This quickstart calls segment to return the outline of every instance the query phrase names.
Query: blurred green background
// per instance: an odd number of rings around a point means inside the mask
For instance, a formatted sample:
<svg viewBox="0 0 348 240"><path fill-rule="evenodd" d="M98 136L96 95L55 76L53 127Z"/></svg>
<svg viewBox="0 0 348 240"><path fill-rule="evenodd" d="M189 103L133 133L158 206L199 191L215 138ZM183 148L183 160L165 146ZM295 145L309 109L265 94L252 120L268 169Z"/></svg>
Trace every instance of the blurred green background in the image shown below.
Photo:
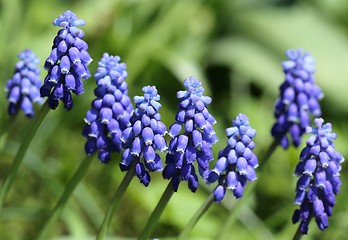
<svg viewBox="0 0 348 240"><path fill-rule="evenodd" d="M273 106L278 94L278 87L284 79L281 66L287 48L302 48L311 52L315 59L317 68L316 78L326 97L321 102L324 120L333 123L333 129L338 135L335 145L338 151L347 157L348 126L346 122L348 114L347 100L348 78L348 2L344 0L267 0L236 0L232 1L184 0L47 0L0 0L0 77L2 87L12 75L18 53L27 48L31 49L41 58L41 67L50 53L52 42L59 28L53 26L52 21L69 8L80 18L86 20L85 36L93 62L90 66L91 74L95 72L99 60L104 52L119 56L127 65L130 97L141 93L141 85L156 85L161 96L163 121L169 126L173 122L177 105L176 91L181 90L183 80L193 75L202 81L208 95L214 99L209 108L219 122L215 127L220 141L214 146L215 156L226 143L224 131L239 112L246 113L257 132L255 153L261 158L272 141L269 130L273 124ZM74 98L75 107L68 113L61 106L55 111L51 111L31 144L3 210L0 214L0 239L32 239L41 227L67 182L85 156L83 147L86 140L81 136L84 116L94 98L95 79L91 78L85 82L85 94ZM252 194L235 213L235 219L225 239L290 239L298 227L290 222L292 214L296 207L293 203L296 178L292 175L301 149L290 148L286 151L278 148L259 176L257 186ZM74 192L52 234L52 239L93 239L107 209L114 192L125 174L118 169L119 155L115 154L109 164L105 165L95 159L86 176ZM154 173L149 188L144 188L137 179L133 180L121 203L109 231L110 239L134 238L139 235L168 182L162 178L160 173ZM153 236L161 239L177 236L213 188L202 183L196 194L191 193L184 182L168 205ZM329 220L330 226L325 232L320 232L313 220L310 225L309 234L305 239L346 239L348 235L348 182L346 164L343 164L341 193L337 198L334 214ZM9 142L2 142L3 150L0 160L0 181L6 176L29 121L21 113L14 122L8 118L6 96L4 92L0 100L0 131L10 129ZM235 199L228 193L222 204L214 204L193 230L191 239L213 239L218 235L230 212L234 210ZM47 72L42 68L41 75L43 79Z"/></svg>

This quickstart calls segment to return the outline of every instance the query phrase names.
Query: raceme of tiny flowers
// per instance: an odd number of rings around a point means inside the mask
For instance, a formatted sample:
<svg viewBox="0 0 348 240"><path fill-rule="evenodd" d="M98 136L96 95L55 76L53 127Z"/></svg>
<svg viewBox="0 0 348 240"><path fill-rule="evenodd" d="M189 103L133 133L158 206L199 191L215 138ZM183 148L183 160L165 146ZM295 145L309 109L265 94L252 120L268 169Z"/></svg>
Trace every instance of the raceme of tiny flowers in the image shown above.
<svg viewBox="0 0 348 240"><path fill-rule="evenodd" d="M258 166L258 158L253 152L255 145L252 139L256 136L256 130L249 125L249 121L246 115L240 114L232 121L232 127L226 129L226 134L228 138L227 145L224 149L219 152L218 159L213 170L211 171L207 180L208 183L212 183L218 180L218 185L214 191L214 198L216 202L220 202L224 197L226 192L226 188L232 190L234 195L237 199L242 197L247 181L252 181L256 180L256 174L255 170Z"/></svg>
<svg viewBox="0 0 348 240"><path fill-rule="evenodd" d="M99 62L97 71L94 76L96 80L97 86L94 92L96 97L96 98L91 105L91 109L87 111L85 120L86 124L83 131L83 135L88 139L85 145L85 150L88 155L92 154L96 151L98 151L98 158L104 163L110 161L110 152L121 152L122 146L121 137L123 129L124 131L130 124L129 119L133 110L133 106L128 95L128 83L125 81L128 76L125 63L120 63L120 56L111 56L107 53L104 53L103 56Z"/></svg>
<svg viewBox="0 0 348 240"><path fill-rule="evenodd" d="M304 53L300 48L296 50L288 50L287 53L289 60L283 62L283 70L285 74L285 82L280 87L280 96L275 105L275 109L274 113L276 121L272 129L272 136L280 140L281 145L285 150L290 144L287 134L290 133L294 147L300 146L301 141L301 137L305 132L306 127L310 126L311 116L319 117L321 114L321 110L319 102L324 96L319 86L316 85L314 76L315 70L314 60L308 52Z"/></svg>
<svg viewBox="0 0 348 240"><path fill-rule="evenodd" d="M9 102L8 111L9 115L15 115L20 109L24 112L26 116L30 118L34 116L34 112L33 103L42 104L43 100L40 96L40 92L39 90L42 84L40 77L39 78L40 70L37 65L40 61L36 55L30 50L26 49L27 50L22 51L18 56L21 61L17 62L15 66L15 72L12 78L8 80L7 85L6 83L5 91L8 92L7 98Z"/></svg>
<svg viewBox="0 0 348 240"><path fill-rule="evenodd" d="M193 164L197 159L199 173L203 179L207 177L209 170L209 163L213 158L212 147L218 140L215 132L213 126L216 122L215 118L208 111L207 106L213 100L209 97L203 96L204 90L200 81L192 77L184 81L184 86L188 89L185 91L177 91L177 98L181 100L178 106L179 110L176 116L176 122L172 124L169 130L169 134L172 138L169 146L169 150L166 156L166 165L163 172L164 179L172 179L173 190L176 192L181 181L187 181L189 189L194 193L198 187L198 178Z"/></svg>
<svg viewBox="0 0 348 240"><path fill-rule="evenodd" d="M135 96L134 99L136 105L136 109L134 110L130 119L131 126L125 129L122 134L121 139L124 144L123 147L125 150L122 155L122 159L120 163L120 167L122 171L127 171L134 161L135 167L135 172L141 183L142 183L147 187L151 180L149 172L155 171L158 172L163 170L162 163L160 156L156 152L156 150L163 152L167 150L166 142L164 136L167 132L166 125L161 121L161 116L158 111L163 106L159 103L160 97L155 86L145 86L143 88L144 96Z"/></svg>
<svg viewBox="0 0 348 240"><path fill-rule="evenodd" d="M336 134L332 132L332 126L329 122L323 125L324 120L321 117L314 120L317 128L307 127L306 132L312 134L306 142L306 146L302 151L300 155L300 161L296 167L295 175L299 177L296 188L297 193L295 200L295 204L299 204L300 208L296 210L293 215L293 223L301 222L299 229L302 234L306 234L308 230L308 225L312 217L315 217L318 226L322 231L328 227L328 216L332 216L332 209L335 203L335 197L339 192L339 188L341 184L340 177L341 163L345 160L339 152L335 150L333 142L336 138Z"/></svg>
<svg viewBox="0 0 348 240"><path fill-rule="evenodd" d="M43 85L40 90L41 97L48 97L48 104L51 109L55 109L58 105L60 99L64 104L64 108L70 110L73 106L72 96L70 91L78 95L82 94L84 91L82 80L90 77L90 73L87 66L91 63L92 59L87 51L88 47L87 43L82 39L84 36L84 31L76 27L85 26L85 21L77 18L75 14L68 9L65 13L54 20L53 25L56 26L63 27L58 32L53 42L52 50L49 57L46 59L45 68L48 72Z"/></svg>

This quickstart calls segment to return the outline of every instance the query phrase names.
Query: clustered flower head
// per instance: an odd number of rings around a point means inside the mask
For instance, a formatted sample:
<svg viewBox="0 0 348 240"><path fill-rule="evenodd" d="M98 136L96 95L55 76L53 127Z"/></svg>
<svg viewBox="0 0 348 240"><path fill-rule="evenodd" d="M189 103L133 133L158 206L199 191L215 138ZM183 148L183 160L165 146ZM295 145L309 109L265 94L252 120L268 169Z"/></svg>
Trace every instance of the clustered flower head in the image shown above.
<svg viewBox="0 0 348 240"><path fill-rule="evenodd" d="M159 103L160 97L155 86L146 86L142 89L145 95L141 96L135 96L134 100L136 104L136 109L134 110L130 120L131 125L123 131L121 139L124 144L124 148L125 150L122 155L122 159L120 163L120 167L122 171L127 171L134 162L136 174L142 184L143 183L147 187L151 180L149 172L155 171L158 172L163 170L162 163L160 156L156 152L156 150L163 152L167 150L166 142L164 136L167 132L166 125L161 121L161 116L158 111L163 106Z"/></svg>
<svg viewBox="0 0 348 240"><path fill-rule="evenodd" d="M130 124L129 120L133 109L133 106L128 95L128 86L125 80L128 76L125 63L120 63L120 56L111 56L107 53L104 53L102 58L99 62L97 71L94 76L96 80L97 86L94 92L96 99L91 103L91 108L86 114L85 122L87 123L83 131L83 135L88 139L85 145L85 150L88 155L92 154L96 151L98 151L98 158L104 163L110 161L110 152L121 152L122 146L121 137L122 133Z"/></svg>
<svg viewBox="0 0 348 240"><path fill-rule="evenodd" d="M249 121L246 115L240 113L232 122L232 127L226 129L226 134L228 138L227 145L224 149L219 152L218 159L213 170L211 171L207 180L208 183L212 183L218 180L218 185L214 192L214 197L216 202L220 202L224 197L226 192L226 188L232 190L234 195L237 199L242 197L247 181L252 181L256 180L256 174L255 170L258 166L258 158L253 152L255 145L252 139L256 136L256 131L249 125Z"/></svg>
<svg viewBox="0 0 348 240"><path fill-rule="evenodd" d="M318 101L323 98L323 94L319 86L316 85L314 76L315 70L314 60L309 52L303 53L301 49L296 50L288 50L287 53L289 60L283 62L283 68L285 75L285 82L280 87L280 98L276 101L274 114L276 118L276 122L272 129L272 136L280 140L281 145L285 150L289 145L289 140L287 134L290 133L294 147L300 146L301 141L301 137L305 132L306 127L310 126L311 116L319 117L321 114L321 109Z"/></svg>
<svg viewBox="0 0 348 240"><path fill-rule="evenodd" d="M52 50L50 55L45 62L45 69L47 69L48 73L40 90L41 97L48 97L48 104L51 109L55 109L58 105L60 99L64 104L64 108L70 110L73 106L72 96L70 91L78 95L82 94L84 91L82 80L90 77L90 73L87 66L91 63L92 59L87 51L88 47L87 43L83 40L84 34L83 30L82 30L77 27L85 25L85 21L77 18L77 16L71 11L67 10L65 13L54 20L53 25L56 26L63 27L59 31L53 42Z"/></svg>
<svg viewBox="0 0 348 240"><path fill-rule="evenodd" d="M176 116L176 122L169 128L169 134L172 138L169 146L169 150L166 156L166 165L163 172L164 179L171 179L174 191L176 192L181 181L187 181L189 189L194 193L198 187L198 178L193 164L197 159L199 173L201 177L206 178L209 170L209 163L213 158L212 145L218 141L216 134L212 126L216 123L215 118L208 111L207 106L213 100L209 97L203 96L204 90L200 81L192 77L184 81L184 86L188 89L185 91L178 91L177 98L181 100L178 106L179 110Z"/></svg>
<svg viewBox="0 0 348 240"><path fill-rule="evenodd" d="M39 90L42 84L40 77L39 78L40 70L37 65L40 61L34 53L31 50L27 49L22 51L18 56L21 61L17 62L15 66L15 72L12 78L8 80L5 89L8 93L7 99L9 100L8 113L11 115L15 115L20 109L24 112L26 116L30 118L34 116L34 112L33 103L42 104L43 100L40 96L40 92Z"/></svg>
<svg viewBox="0 0 348 240"><path fill-rule="evenodd" d="M300 155L300 161L297 166L294 174L299 177L296 188L297 193L295 200L295 204L299 204L300 208L296 210L293 215L293 223L296 223L300 221L300 229L301 233L306 234L308 230L308 225L312 217L314 217L319 228L324 231L328 226L328 216L332 216L332 209L335 203L335 197L339 192L339 188L341 184L340 177L341 163L345 160L339 152L335 150L333 142L336 138L336 134L332 132L332 126L329 122L323 125L324 120L321 117L314 120L317 128L307 127L307 133L311 133L313 135L306 141L306 146L302 151Z"/></svg>

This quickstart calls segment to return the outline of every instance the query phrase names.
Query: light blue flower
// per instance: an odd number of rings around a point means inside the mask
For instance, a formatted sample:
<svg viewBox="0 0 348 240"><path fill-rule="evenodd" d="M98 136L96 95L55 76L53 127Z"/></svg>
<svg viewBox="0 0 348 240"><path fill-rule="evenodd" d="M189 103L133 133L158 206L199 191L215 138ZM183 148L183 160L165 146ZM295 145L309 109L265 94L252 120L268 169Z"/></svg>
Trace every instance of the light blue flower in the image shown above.
<svg viewBox="0 0 348 240"><path fill-rule="evenodd" d="M84 34L83 30L76 27L85 25L84 20L78 19L76 15L68 9L64 14L55 19L53 25L62 27L63 29L59 30L57 35L54 39L51 54L46 60L45 65L45 69L47 69L48 73L44 80L44 83L40 90L41 97L48 97L48 104L51 109L55 109L58 105L60 99L64 104L64 108L70 110L73 106L71 91L78 95L82 94L84 91L82 80L90 77L90 73L87 66L92 62L92 59L87 51L88 47L87 43L83 40Z"/></svg>
<svg viewBox="0 0 348 240"><path fill-rule="evenodd" d="M335 150L333 142L336 138L336 134L332 132L332 126L329 122L323 125L324 120L321 117L314 120L316 128L307 127L306 132L312 134L308 139L305 146L300 155L300 161L296 167L295 174L298 178L296 189L295 203L301 207L293 213L293 223L300 222L300 233L307 234L309 222L314 217L320 230L324 230L329 226L328 217L332 215L332 209L335 204L335 197L339 192L339 188L341 184L340 176L341 164L344 160L343 156L339 152Z"/></svg>
<svg viewBox="0 0 348 240"><path fill-rule="evenodd" d="M39 76L40 70L38 66L39 60L35 54L31 50L27 49L18 54L21 61L17 62L15 68L15 72L13 76L7 83L5 89L7 93L7 98L9 102L8 111L9 115L15 115L20 109L24 112L26 116L30 118L34 116L34 112L33 103L42 104L43 100L40 96L40 92L39 90L42 84L41 80Z"/></svg>

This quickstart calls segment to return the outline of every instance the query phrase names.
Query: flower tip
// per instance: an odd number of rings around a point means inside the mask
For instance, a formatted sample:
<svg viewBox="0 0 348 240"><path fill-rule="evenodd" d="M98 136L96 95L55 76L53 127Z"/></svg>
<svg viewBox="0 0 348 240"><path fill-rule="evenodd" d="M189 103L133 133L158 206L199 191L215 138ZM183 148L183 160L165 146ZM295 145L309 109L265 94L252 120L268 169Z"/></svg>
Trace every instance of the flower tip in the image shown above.
<svg viewBox="0 0 348 240"><path fill-rule="evenodd" d="M298 50L292 49L288 49L286 52L287 57L288 57L293 60L294 59L295 59L302 53L302 49L296 49Z"/></svg>
<svg viewBox="0 0 348 240"><path fill-rule="evenodd" d="M322 124L323 124L324 120L323 118L318 118L314 119L314 121L315 125L319 128L321 128Z"/></svg>

